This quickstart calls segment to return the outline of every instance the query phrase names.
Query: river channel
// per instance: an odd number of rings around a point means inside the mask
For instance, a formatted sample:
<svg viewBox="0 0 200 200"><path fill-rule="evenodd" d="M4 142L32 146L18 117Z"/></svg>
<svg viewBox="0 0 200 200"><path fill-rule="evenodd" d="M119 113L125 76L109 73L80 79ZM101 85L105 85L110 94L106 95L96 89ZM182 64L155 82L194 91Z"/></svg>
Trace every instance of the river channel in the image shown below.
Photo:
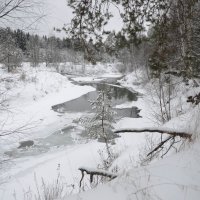
<svg viewBox="0 0 200 200"><path fill-rule="evenodd" d="M89 102L95 100L98 95L100 90L102 90L106 88L110 90L112 94L112 106L116 113L116 122L122 118L127 117L132 118L136 118L140 117L139 115L139 111L137 107L116 109L116 105L120 105L128 102L137 101L138 94L131 91L117 84L117 79L113 78L107 78L102 81L96 83L96 82L85 83L73 81L74 84L83 85L90 85L96 89L96 90L88 93L79 97L79 98L56 105L52 105L52 109L59 114L69 114L69 116L75 116L74 114L78 113L80 115L88 115L94 113ZM50 151L54 148L58 148L69 145L73 145L76 141L74 139L74 135L79 135L80 143L86 140L83 133L83 128L80 128L80 124L79 126L78 123L74 122L73 123L63 128L44 138L38 138L33 141L34 145L30 147L25 145L20 148L16 148L4 153L10 157L16 158L26 156L31 156L36 155Z"/></svg>

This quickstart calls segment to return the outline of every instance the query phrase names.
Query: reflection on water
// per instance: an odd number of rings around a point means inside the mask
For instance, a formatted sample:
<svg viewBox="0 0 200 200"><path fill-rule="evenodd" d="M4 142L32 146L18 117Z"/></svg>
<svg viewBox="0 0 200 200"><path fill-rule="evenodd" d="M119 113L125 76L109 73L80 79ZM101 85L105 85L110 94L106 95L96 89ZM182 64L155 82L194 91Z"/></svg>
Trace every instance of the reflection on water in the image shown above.
<svg viewBox="0 0 200 200"><path fill-rule="evenodd" d="M29 148L22 148L20 149L16 148L6 152L5 153L7 156L15 158L27 156L32 156L47 152L51 149L57 148L68 145L73 145L78 142L79 143L84 142L83 133L80 137L76 135L85 132L79 127L77 123L74 123L62 129L57 131L45 138L38 138L34 140L34 145ZM64 103L52 106L52 109L57 112L63 113L78 112L92 112L91 106L88 100L95 100L98 95L98 91L107 88L112 92L112 105L113 107L120 104L137 100L137 93L131 93L128 89L117 86L110 85L99 83L93 84L87 84L96 88L96 91L90 92L74 100L69 101ZM139 117L139 111L137 107L130 108L114 109L117 114L117 119L124 117L128 117L135 118ZM113 83L107 80L106 82Z"/></svg>
<svg viewBox="0 0 200 200"><path fill-rule="evenodd" d="M133 93L127 89L121 87L104 84L89 84L97 89L95 90L97 91L90 92L76 99L60 104L53 106L52 107L53 110L57 112L64 112L62 113L69 112L92 112L92 109L89 100L91 101L95 100L98 96L98 91L105 89L105 88L110 90L112 94L112 105L113 107L117 105L122 104L126 102L136 101L137 99L137 93ZM139 110L135 107L131 107L133 108L115 109L116 113L117 111L118 117L130 117L134 118L139 117L138 112L139 114Z"/></svg>

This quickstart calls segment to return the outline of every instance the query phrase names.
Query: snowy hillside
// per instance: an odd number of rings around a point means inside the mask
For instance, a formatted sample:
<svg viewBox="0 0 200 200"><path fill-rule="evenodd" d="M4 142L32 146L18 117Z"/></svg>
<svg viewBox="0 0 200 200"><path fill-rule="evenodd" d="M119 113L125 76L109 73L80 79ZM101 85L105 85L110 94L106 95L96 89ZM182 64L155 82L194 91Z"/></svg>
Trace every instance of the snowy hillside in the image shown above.
<svg viewBox="0 0 200 200"><path fill-rule="evenodd" d="M85 175L81 189L79 183L81 179L81 173L78 169L83 167L95 170L101 168L105 157L105 145L95 140L88 141L80 138L75 128L70 128L76 124L75 120L80 117L82 113L58 113L52 110L52 106L78 97L95 89L93 87L76 85L64 76L56 72L54 68L47 68L43 66L32 68L26 63L22 69L14 74L12 81L1 84L2 89L7 90L8 97L6 103L7 108L14 110L4 127L13 127L13 129L30 121L31 127L18 134L5 136L5 140L1 140L1 159L8 159L7 155L14 156L9 165L6 163L1 166L1 189L0 196L2 200L23 199L32 199L34 195L38 196L38 188L43 197L43 190L53 189L58 180L62 190L59 199L81 199L85 200L100 199L118 200L129 199L167 199L178 200L186 199L198 200L200 193L200 174L199 170L200 162L199 134L200 130L200 114L199 107L186 102L188 96L196 94L200 91L199 87L194 87L194 82L190 81L187 85L182 82L175 87L176 95L172 96L171 103L173 107L171 120L162 125L155 118L155 113L159 113L159 105L155 103L157 96L151 94L156 91L156 79L149 81L140 70L130 74L119 80L121 87L126 87L133 91L139 91L138 100L116 105L116 108L131 108L135 106L140 109L139 118L123 117L114 124L115 130L124 129L138 129L142 128L172 130L192 134L192 140L184 139L178 143L161 159L161 155L165 153L170 144L166 145L154 159L145 161L147 154L160 143L160 133L120 133L120 137L115 139L115 145L110 146L116 158L108 169L118 177L111 181L99 182L99 185L89 183L89 175ZM106 75L104 70L91 77L87 75L72 79L79 82L98 82L107 77L119 77L119 73L109 68ZM63 136L65 140L69 140L69 145L53 146L47 150L39 146L43 138L49 143ZM30 139L36 142L35 147L22 150L18 150L19 142ZM64 127L69 128L70 135L65 138L65 134L60 130ZM2 77L6 78L10 75L2 71ZM7 112L2 111L1 119L4 119ZM167 138L168 134L163 134L163 140ZM180 140L179 136L176 141Z"/></svg>
<svg viewBox="0 0 200 200"><path fill-rule="evenodd" d="M100 186L93 190L70 197L66 197L66 199L71 199L75 200L80 199L87 200L94 199L98 200L103 199L116 200L139 199L171 199L176 200L187 199L198 200L200 192L199 189L200 175L199 171L200 161L199 152L200 154L199 142L197 142L191 146L193 147L188 147L175 155L169 157L144 167L133 168L130 170L124 172L115 180L102 186Z"/></svg>
<svg viewBox="0 0 200 200"><path fill-rule="evenodd" d="M147 199L178 200L187 199L198 200L200 195L200 173L199 169L200 165L200 142L199 138L200 128L200 110L199 106L194 106L186 102L188 96L196 94L200 91L200 87L194 87L192 80L187 86L183 83L176 85L177 95L171 100L175 105L173 112L174 116L170 121L159 127L162 129L162 127L179 131L185 131L192 134L192 139L190 142L186 140L182 145L170 150L165 158L158 158L144 166L136 165L134 158L138 157L139 152L133 146L126 149L115 161L113 165L118 165L120 172L116 179L109 182L92 190L69 197L67 195L66 199L71 199L75 200L80 199L86 200L99 199L119 200L136 199ZM134 102L131 104L122 105L119 107L136 105L143 110L140 113L144 119L125 119L120 122L116 128L120 129L127 128L138 128L150 126L153 127L158 125L152 122L154 122L152 110L158 109L150 96L149 89L154 83L150 82L142 81L144 77L142 72L138 71L138 75L136 78L135 73L130 74L120 81L122 84L143 94L138 101ZM142 133L128 133L136 136L129 142L135 143L134 140L139 140L138 136ZM180 107L182 108L181 113L177 114ZM143 150L145 154L144 146L148 144L144 144ZM154 133L154 138L156 138L156 133ZM126 135L127 133L121 133Z"/></svg>

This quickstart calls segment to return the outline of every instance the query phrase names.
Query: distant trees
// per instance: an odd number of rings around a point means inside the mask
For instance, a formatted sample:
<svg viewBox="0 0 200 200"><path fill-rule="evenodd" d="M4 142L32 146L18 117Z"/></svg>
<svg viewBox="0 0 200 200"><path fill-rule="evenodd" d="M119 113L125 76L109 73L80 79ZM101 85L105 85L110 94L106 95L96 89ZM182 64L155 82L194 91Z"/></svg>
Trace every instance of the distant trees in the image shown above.
<svg viewBox="0 0 200 200"><path fill-rule="evenodd" d="M46 63L46 66L50 66L50 64L54 66L58 66L58 63L67 61L70 62L79 63L83 61L83 57L84 49L80 46L80 41L73 39L69 38L65 38L61 39L54 36L49 37L45 36L42 37L38 35L35 35L23 32L22 30L16 29L18 30L13 30L9 28L0 28L0 63L6 64L7 68L9 63L16 67L20 66L20 62L25 61L30 62L32 66L36 67L39 63L44 62ZM91 41L90 46L90 53L95 52L95 48L93 43ZM89 60L90 54L84 59ZM8 71L11 71L11 66Z"/></svg>
<svg viewBox="0 0 200 200"><path fill-rule="evenodd" d="M12 33L16 45L34 65L38 62L55 63L69 59L73 60L77 62L80 52L84 55L84 59L94 64L99 61L113 61L115 57L122 62L124 67L123 72L135 70L139 66L148 66L151 71L151 75L157 77L162 71L178 70L182 76L192 77L200 71L199 66L200 41L199 32L199 23L200 3L195 0L178 0L174 1L170 0L156 1L141 0L137 1L99 1L94 4L87 1L78 1L69 1L69 6L71 6L75 14L69 29L65 29L67 33L71 33L70 38L59 39L55 37L41 37L26 34L19 30ZM124 24L123 30L118 33L106 31L105 27L112 15L109 5L114 5L121 8L119 11ZM72 56L66 56L63 50L67 50ZM25 3L25 0L16 0L16 3ZM106 35L104 43L102 34ZM34 45L32 41L37 42ZM149 26L148 30L144 29ZM14 4L14 0L10 1Z"/></svg>
<svg viewBox="0 0 200 200"><path fill-rule="evenodd" d="M41 57L40 57L41 55L39 36L36 35L31 37L30 38L27 42L27 52L26 52L28 56L28 58L34 68L35 67L39 64L40 60L41 62Z"/></svg>
<svg viewBox="0 0 200 200"><path fill-rule="evenodd" d="M1 34L0 35L0 42L1 40L0 47L0 59L1 63L3 63L6 67L8 71L9 72L10 72L15 68L20 66L23 58L23 54L20 48L17 47L13 38L11 34L10 29L5 29L7 30L0 30Z"/></svg>
<svg viewBox="0 0 200 200"><path fill-rule="evenodd" d="M107 37L104 43L102 44L105 48L105 52L112 57L113 57L122 63L119 68L120 72L125 73L135 71L137 68L141 68L145 67L148 60L150 45L150 44L147 37L145 36L141 36L141 40L139 44L136 45L132 39L129 39L125 36L124 36L122 32L114 33L116 32L111 32Z"/></svg>
<svg viewBox="0 0 200 200"><path fill-rule="evenodd" d="M26 33L19 29L18 29L14 31L14 35L16 46L21 49L25 54L27 50L27 42L29 39L30 35L27 33Z"/></svg>
<svg viewBox="0 0 200 200"><path fill-rule="evenodd" d="M44 59L47 67L50 64L55 64L55 65L60 62L61 62L61 57L59 49L60 47L61 49L59 40L55 40L57 39L54 37L50 37L45 40L44 49L45 47L44 54Z"/></svg>

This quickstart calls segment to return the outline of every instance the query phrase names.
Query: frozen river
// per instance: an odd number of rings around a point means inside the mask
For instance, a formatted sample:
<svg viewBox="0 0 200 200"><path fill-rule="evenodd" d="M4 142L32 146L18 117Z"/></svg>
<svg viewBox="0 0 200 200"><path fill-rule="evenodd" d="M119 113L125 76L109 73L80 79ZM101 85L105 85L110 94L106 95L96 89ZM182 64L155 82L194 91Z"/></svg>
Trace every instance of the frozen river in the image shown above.
<svg viewBox="0 0 200 200"><path fill-rule="evenodd" d="M55 148L72 145L76 143L80 143L85 142L84 128L79 125L77 119L77 115L79 116L91 114L93 112L90 105L89 101L95 100L98 96L98 92L106 87L108 89L112 92L112 106L116 112L116 120L126 117L133 118L139 118L139 111L137 107L125 108L118 109L114 106L129 102L136 101L138 94L131 91L117 84L117 78L107 78L97 83L93 82L85 83L73 81L74 84L83 85L89 85L97 89L96 90L83 95L78 98L56 105L52 105L52 109L56 112L62 117L62 115L66 115L72 119L73 123L69 124L61 129L56 131L53 133L45 137L39 138L34 139L34 144L30 147L26 146L26 142L22 148L15 148L10 150L4 153L11 158L20 158L20 157L37 155L48 152L50 149Z"/></svg>

